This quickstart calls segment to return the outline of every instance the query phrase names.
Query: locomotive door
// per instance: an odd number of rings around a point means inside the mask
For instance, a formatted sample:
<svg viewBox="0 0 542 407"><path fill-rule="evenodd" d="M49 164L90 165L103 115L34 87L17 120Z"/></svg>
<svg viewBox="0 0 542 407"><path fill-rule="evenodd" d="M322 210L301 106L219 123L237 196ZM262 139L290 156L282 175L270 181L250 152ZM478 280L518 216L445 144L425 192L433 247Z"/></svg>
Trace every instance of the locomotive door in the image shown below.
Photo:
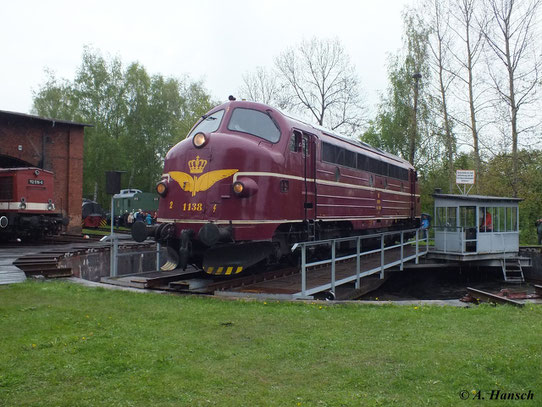
<svg viewBox="0 0 542 407"><path fill-rule="evenodd" d="M410 217L413 221L414 220L416 215L416 182L417 174L414 170L410 170L409 179L410 177Z"/></svg>
<svg viewBox="0 0 542 407"><path fill-rule="evenodd" d="M315 220L317 216L317 197L316 174L316 136L303 132L302 135L302 141L303 163L304 167L303 171L304 183L304 220L311 222ZM313 232L308 234L313 235Z"/></svg>

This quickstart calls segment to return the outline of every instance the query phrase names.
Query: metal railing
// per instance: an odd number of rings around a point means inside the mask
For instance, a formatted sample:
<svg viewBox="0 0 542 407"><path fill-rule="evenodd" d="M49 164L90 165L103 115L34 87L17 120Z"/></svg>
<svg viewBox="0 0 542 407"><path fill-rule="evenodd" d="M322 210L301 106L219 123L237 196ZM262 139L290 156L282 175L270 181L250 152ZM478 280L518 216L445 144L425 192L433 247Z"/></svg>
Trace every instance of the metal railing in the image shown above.
<svg viewBox="0 0 542 407"><path fill-rule="evenodd" d="M114 235L111 239L110 260L111 260L110 273L110 277L117 277L118 273L118 261L119 257L137 256L141 256L145 254L149 254L156 253L156 270L152 271L160 270L161 257L160 254L161 247L160 243L156 243L156 249L154 250L139 251L131 252L119 253L119 241L118 236Z"/></svg>
<svg viewBox="0 0 542 407"><path fill-rule="evenodd" d="M399 265L402 271L404 262L414 259L418 265L419 257L425 255L428 251L428 239L426 231L419 229L411 229L407 230L367 235L323 240L297 243L292 247L292 253L296 250L301 250L301 291L299 294L303 297L328 289L335 293L336 286L355 281L356 290L360 288L360 278L370 275L380 273L380 278L384 279L384 271L389 268ZM331 264L331 274L330 283L307 289L307 268ZM316 246L331 246L331 259L307 262L307 248L317 247ZM356 264L355 275L349 276L336 281L336 262L349 260L356 259ZM361 272L361 257L380 253L380 266ZM355 242L356 246L356 253L337 257L337 245L346 242ZM369 251L362 251L362 242L369 239L380 239L380 247ZM385 258L385 252L396 248L400 248L400 259L386 263ZM400 235L400 243L387 246L385 244L386 236L396 235ZM405 256L405 246L410 246L415 244L415 254ZM405 235L414 234L414 239L405 239Z"/></svg>
<svg viewBox="0 0 542 407"><path fill-rule="evenodd" d="M435 246L434 251L439 253L469 255L480 253L506 253L512 251L518 251L507 245L505 238L508 235L517 235L520 233L516 231L497 232L493 231L489 232L479 231L474 228L457 227L447 226L433 226ZM469 229L473 230L470 238L467 237L469 233Z"/></svg>

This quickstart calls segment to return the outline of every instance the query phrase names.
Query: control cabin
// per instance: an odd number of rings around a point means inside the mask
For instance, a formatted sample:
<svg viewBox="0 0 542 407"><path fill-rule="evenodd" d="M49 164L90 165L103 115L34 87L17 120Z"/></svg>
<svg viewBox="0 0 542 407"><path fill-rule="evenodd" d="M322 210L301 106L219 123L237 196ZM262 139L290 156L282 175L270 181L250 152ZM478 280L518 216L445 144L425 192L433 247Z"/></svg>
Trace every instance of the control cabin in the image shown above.
<svg viewBox="0 0 542 407"><path fill-rule="evenodd" d="M515 198L486 196L468 195L434 194L435 204L434 224L435 240L435 253L457 255L461 257L474 256L492 257L498 254L499 258L517 256L519 251L519 202L523 199Z"/></svg>

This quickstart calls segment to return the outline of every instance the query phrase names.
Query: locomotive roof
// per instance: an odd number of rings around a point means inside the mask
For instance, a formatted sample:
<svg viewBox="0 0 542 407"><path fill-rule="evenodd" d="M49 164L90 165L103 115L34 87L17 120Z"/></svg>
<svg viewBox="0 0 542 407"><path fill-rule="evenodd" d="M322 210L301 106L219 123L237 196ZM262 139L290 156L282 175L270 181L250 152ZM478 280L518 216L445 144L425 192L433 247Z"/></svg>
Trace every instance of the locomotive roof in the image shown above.
<svg viewBox="0 0 542 407"><path fill-rule="evenodd" d="M392 160L397 161L403 164L410 166L409 162L393 154L387 152L371 145L360 140L353 139L321 126L308 123L301 119L297 118L293 116L288 113L281 112L284 116L288 118L291 122L296 122L301 123L313 129L317 130L326 136L330 137L335 138L359 148L372 152L376 154Z"/></svg>
<svg viewBox="0 0 542 407"><path fill-rule="evenodd" d="M10 168L0 168L0 172L18 171L25 170L39 170L40 172L44 172L53 174L53 172L51 171L36 167L14 167Z"/></svg>
<svg viewBox="0 0 542 407"><path fill-rule="evenodd" d="M93 125L89 124L75 122L66 120L62 120L49 118L39 116L16 112L0 110L0 117L4 117L9 118L9 117L14 118L34 120L52 123L51 124L53 128L57 124L63 124L75 126L93 127Z"/></svg>
<svg viewBox="0 0 542 407"><path fill-rule="evenodd" d="M242 100L243 101L234 101L226 102L224 105L235 103L236 105L249 107L251 105L265 110L270 108L279 112L293 127L297 127L301 129L305 128L305 130L314 132L316 131L326 136L331 137L373 153L380 156L400 163L411 168L411 164L407 161L393 154L384 151L367 143L342 135L334 131L318 125L311 124L304 120L282 110L262 103ZM216 108L222 108L222 106Z"/></svg>

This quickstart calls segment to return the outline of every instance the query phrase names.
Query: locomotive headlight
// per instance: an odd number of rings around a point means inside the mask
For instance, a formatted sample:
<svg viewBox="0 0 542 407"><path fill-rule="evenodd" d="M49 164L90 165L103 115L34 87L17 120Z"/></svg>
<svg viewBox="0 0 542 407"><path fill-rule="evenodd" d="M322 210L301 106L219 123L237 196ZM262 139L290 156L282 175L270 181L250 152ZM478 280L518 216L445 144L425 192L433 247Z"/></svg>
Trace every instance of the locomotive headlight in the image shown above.
<svg viewBox="0 0 542 407"><path fill-rule="evenodd" d="M233 184L233 191L238 195L242 194L245 188L243 183L238 181Z"/></svg>
<svg viewBox="0 0 542 407"><path fill-rule="evenodd" d="M19 208L23 210L27 209L25 208L27 207L25 202L21 202L19 205Z"/></svg>
<svg viewBox="0 0 542 407"><path fill-rule="evenodd" d="M50 211L54 210L54 205L52 199L50 199L49 198L48 203L47 209Z"/></svg>
<svg viewBox="0 0 542 407"><path fill-rule="evenodd" d="M167 186L165 181L160 181L156 186L156 191L159 195L163 197L166 195L167 191Z"/></svg>
<svg viewBox="0 0 542 407"><path fill-rule="evenodd" d="M258 189L258 185L253 179L246 177L241 177L232 184L232 189L236 196L241 197L248 197L257 193Z"/></svg>
<svg viewBox="0 0 542 407"><path fill-rule="evenodd" d="M200 148L204 146L207 142L208 141L208 137L202 132L198 132L193 138L193 143L196 148Z"/></svg>

